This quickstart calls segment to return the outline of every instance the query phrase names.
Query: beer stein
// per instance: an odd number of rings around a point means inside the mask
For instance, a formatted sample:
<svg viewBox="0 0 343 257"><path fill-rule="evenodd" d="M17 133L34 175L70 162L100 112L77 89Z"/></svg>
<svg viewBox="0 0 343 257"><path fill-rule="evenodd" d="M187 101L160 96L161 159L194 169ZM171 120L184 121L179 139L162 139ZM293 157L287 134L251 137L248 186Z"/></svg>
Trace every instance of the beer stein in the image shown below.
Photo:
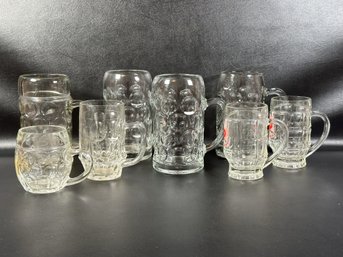
<svg viewBox="0 0 343 257"><path fill-rule="evenodd" d="M329 133L330 127L330 122L327 116L323 113L316 111L312 111L312 102L311 98L303 96L280 96L271 98L270 113L272 119L280 119L287 125L289 132L289 140L286 148L273 162L274 166L287 169L296 169L306 167L306 158L312 154L323 144ZM311 145L311 117L318 117L322 119L324 123L324 127L322 135L315 144ZM274 149L278 147L281 135L278 128L274 128L274 135L271 139L271 147Z"/></svg>
<svg viewBox="0 0 343 257"><path fill-rule="evenodd" d="M200 75L186 74L163 74L155 77L152 86L152 103L154 116L153 119L153 140L154 144L153 165L154 169L160 172L170 174L186 174L198 172L203 168L204 162L203 158L205 153L217 146L222 138L222 133L209 145L205 146L204 141L204 112L208 105L205 96L205 88L203 79ZM219 99L214 99L209 104L218 104L218 106L223 106L223 102Z"/></svg>
<svg viewBox="0 0 343 257"><path fill-rule="evenodd" d="M102 181L113 180L119 178L122 173L122 168L134 165L140 161L144 155L146 146L145 137L146 132L144 124L140 122L125 123L125 112L124 105L121 101L111 100L106 101L102 100L87 100L80 103L79 129L80 151L90 154L93 160L93 165L90 173L87 178L91 180ZM127 129L135 129L139 131L139 136L141 139L139 151L135 158L130 159L126 159L125 144L125 133Z"/></svg>
<svg viewBox="0 0 343 257"><path fill-rule="evenodd" d="M244 102L251 102L260 103L264 102L266 97L272 95L285 95L285 93L282 89L276 88L266 88L264 81L263 74L258 72L254 72L246 71L248 72L236 71L224 71L220 74L217 91L220 98L224 100L227 105L227 103ZM223 114L221 110L217 109L216 123L217 131L217 135L221 130L222 125L223 127ZM221 157L224 157L223 152L222 141L216 149L216 154Z"/></svg>
<svg viewBox="0 0 343 257"><path fill-rule="evenodd" d="M85 179L89 173L92 166L92 159L90 153L80 152L79 157L85 169L80 175L74 178L69 177L72 167L73 155L78 154L76 150L72 149L69 136L65 127L52 125L39 125L35 126L24 127L19 130L17 135L15 153L15 166L18 179L25 190L31 193L40 194L44 194L56 192L67 186L78 183Z"/></svg>
<svg viewBox="0 0 343 257"><path fill-rule="evenodd" d="M66 127L71 139L72 119L72 109L78 106L79 101L73 101L70 94L70 82L68 76L61 74L25 74L19 76L18 82L19 98L19 107L21 115L20 122L21 127L37 125L58 125Z"/></svg>
<svg viewBox="0 0 343 257"><path fill-rule="evenodd" d="M146 151L143 157L143 160L151 157L152 151L152 124L151 115L150 98L151 76L149 72L144 70L109 70L104 74L103 85L103 95L105 100L119 100L123 102L125 106L125 117L127 123L138 122L142 122L146 128ZM140 148L139 131L134 128L126 130L125 147L128 158L134 158L138 153Z"/></svg>
<svg viewBox="0 0 343 257"><path fill-rule="evenodd" d="M288 137L288 131L287 127L282 121L275 119L269 122L268 111L268 106L263 103L257 103L248 102L244 103L238 103L228 104L225 106L224 123L224 154L229 163L229 177L239 180L256 180L263 177L263 169L269 165L273 159L277 157L286 146ZM268 157L268 140L269 136L268 129L276 125L279 129L280 133L282 133L282 139L278 147L274 149L274 153Z"/></svg>

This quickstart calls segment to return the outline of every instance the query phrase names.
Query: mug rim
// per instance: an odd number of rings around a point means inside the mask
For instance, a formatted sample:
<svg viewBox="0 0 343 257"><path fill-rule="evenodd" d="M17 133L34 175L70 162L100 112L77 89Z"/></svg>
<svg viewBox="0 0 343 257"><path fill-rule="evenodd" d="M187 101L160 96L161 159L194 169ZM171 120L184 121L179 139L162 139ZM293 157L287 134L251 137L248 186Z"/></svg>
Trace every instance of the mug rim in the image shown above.
<svg viewBox="0 0 343 257"><path fill-rule="evenodd" d="M124 103L122 101L118 100L113 100L95 99L88 99L90 100L85 100L80 102L80 106L107 106L123 106L124 108Z"/></svg>
<svg viewBox="0 0 343 257"><path fill-rule="evenodd" d="M113 69L105 71L105 74L113 74L123 72L127 72L125 73L133 72L131 73L137 72L150 74L151 73L147 70L139 69Z"/></svg>
<svg viewBox="0 0 343 257"><path fill-rule="evenodd" d="M228 103L225 105L225 109L232 108L230 109L243 110L255 110L266 109L268 112L268 105L264 103L246 102L236 102L234 103Z"/></svg>
<svg viewBox="0 0 343 257"><path fill-rule="evenodd" d="M271 101L285 101L290 102L307 101L311 101L312 99L310 97L306 96L290 95L287 95L283 96L275 96L271 98Z"/></svg>
<svg viewBox="0 0 343 257"><path fill-rule="evenodd" d="M42 134L40 133L49 134L55 134L63 132L64 133L68 134L67 128L63 126L57 125L35 125L33 126L29 126L23 127L18 130L18 135L19 133L30 134ZM54 130L50 132L48 131L37 131L37 129L54 129Z"/></svg>
<svg viewBox="0 0 343 257"><path fill-rule="evenodd" d="M18 77L20 78L27 79L41 79L39 80L46 79L54 79L65 78L69 79L68 75L59 73L28 73L26 74L22 74Z"/></svg>
<svg viewBox="0 0 343 257"><path fill-rule="evenodd" d="M174 77L186 77L202 79L204 78L202 76L198 74L184 73L165 73L163 74L159 74L155 76L154 81L156 77L157 78L161 78Z"/></svg>

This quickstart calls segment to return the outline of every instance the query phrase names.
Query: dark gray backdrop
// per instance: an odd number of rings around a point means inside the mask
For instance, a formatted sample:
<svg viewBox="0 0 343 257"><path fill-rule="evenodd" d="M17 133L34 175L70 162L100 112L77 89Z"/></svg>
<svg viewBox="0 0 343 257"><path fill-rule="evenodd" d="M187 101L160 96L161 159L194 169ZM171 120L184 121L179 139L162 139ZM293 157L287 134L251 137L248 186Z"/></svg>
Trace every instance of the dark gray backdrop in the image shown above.
<svg viewBox="0 0 343 257"><path fill-rule="evenodd" d="M342 126L339 122L343 115L343 85L343 0L307 0L303 1L247 0L234 1L222 0L144 0L125 1L115 0L82 1L76 0L62 0L58 1L46 0L0 0L0 146L3 153L12 152L16 132L19 126L19 119L17 103L17 79L20 74L38 72L51 72L68 74L72 81L72 96L77 99L102 98L102 76L107 69L128 68L148 69L154 75L161 73L180 72L201 74L205 79L208 98L214 95L219 72L225 69L236 70L257 70L264 73L267 87L282 87L288 94L307 95L313 98L314 109L320 110L328 114L332 124L332 129L324 149L336 149L343 145L343 137ZM210 138L214 123L207 122L206 136ZM320 122L314 122L314 137L320 133L321 127ZM213 113L208 113L207 121L213 120Z"/></svg>

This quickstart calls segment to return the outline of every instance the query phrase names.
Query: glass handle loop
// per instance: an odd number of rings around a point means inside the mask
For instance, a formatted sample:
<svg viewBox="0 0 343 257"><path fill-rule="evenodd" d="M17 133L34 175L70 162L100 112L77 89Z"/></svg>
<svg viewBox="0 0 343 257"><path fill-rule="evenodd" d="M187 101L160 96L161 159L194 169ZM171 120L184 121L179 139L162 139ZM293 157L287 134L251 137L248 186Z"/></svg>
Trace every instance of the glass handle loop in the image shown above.
<svg viewBox="0 0 343 257"><path fill-rule="evenodd" d="M132 159L126 159L124 163L123 162L123 167L127 167L132 166L138 163L144 156L146 149L146 129L145 125L141 122L133 122L131 123L126 123L126 129L133 129L135 128L139 130L140 138L141 138L139 151L136 157Z"/></svg>
<svg viewBox="0 0 343 257"><path fill-rule="evenodd" d="M214 140L210 143L206 145L206 152L207 152L214 149L215 148L220 144L223 139L223 122L221 122L220 129L218 134ZM221 109L221 113L225 112L224 111L225 102L220 98L213 98L208 100L208 106L212 105L216 105Z"/></svg>

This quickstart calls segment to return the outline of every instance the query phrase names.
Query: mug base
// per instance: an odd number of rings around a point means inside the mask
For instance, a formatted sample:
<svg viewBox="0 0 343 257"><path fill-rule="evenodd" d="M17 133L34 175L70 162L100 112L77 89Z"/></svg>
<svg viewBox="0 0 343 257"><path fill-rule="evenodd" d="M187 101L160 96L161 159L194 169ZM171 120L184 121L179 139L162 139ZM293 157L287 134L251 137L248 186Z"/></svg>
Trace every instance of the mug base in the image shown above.
<svg viewBox="0 0 343 257"><path fill-rule="evenodd" d="M295 160L286 161L288 160L282 160L276 159L271 163L276 167L286 169L300 169L306 167L306 160L304 159L293 161Z"/></svg>
<svg viewBox="0 0 343 257"><path fill-rule="evenodd" d="M261 179L263 177L263 173L262 169L254 170L240 170L229 168L228 176L233 179L238 180L250 181L255 180Z"/></svg>
<svg viewBox="0 0 343 257"><path fill-rule="evenodd" d="M154 161L153 162L153 168L158 172L166 174L175 175L185 175L199 172L200 171L203 169L203 165L201 166L197 166L195 165L187 167L174 165L175 166L161 164Z"/></svg>
<svg viewBox="0 0 343 257"><path fill-rule="evenodd" d="M121 177L122 173L122 168L117 168L115 169L111 168L109 169L103 168L101 169L97 169L91 172L87 178L88 179L94 181L108 181L115 180Z"/></svg>
<svg viewBox="0 0 343 257"><path fill-rule="evenodd" d="M63 187L60 180L56 180L55 183L53 179L39 179L37 180L33 181L35 182L28 183L21 181L20 181L22 185L25 190L26 191L33 194L47 194L54 193L60 191Z"/></svg>

